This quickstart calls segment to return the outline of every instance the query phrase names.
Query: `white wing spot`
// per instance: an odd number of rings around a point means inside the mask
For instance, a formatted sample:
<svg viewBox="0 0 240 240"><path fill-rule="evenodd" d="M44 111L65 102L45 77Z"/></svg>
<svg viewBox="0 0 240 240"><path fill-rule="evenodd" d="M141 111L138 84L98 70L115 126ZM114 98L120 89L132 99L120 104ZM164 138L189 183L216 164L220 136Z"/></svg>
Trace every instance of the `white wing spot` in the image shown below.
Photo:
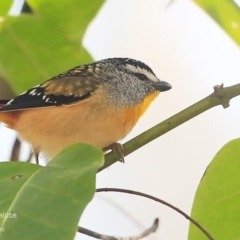
<svg viewBox="0 0 240 240"><path fill-rule="evenodd" d="M6 105L9 105L15 100L13 99L9 101Z"/></svg>
<svg viewBox="0 0 240 240"><path fill-rule="evenodd" d="M49 98L48 98L44 101L47 102L49 101Z"/></svg>
<svg viewBox="0 0 240 240"><path fill-rule="evenodd" d="M45 94L42 98L43 101L46 97L46 96Z"/></svg>
<svg viewBox="0 0 240 240"><path fill-rule="evenodd" d="M36 93L36 89L34 89L28 93L30 94L28 95L35 95Z"/></svg>

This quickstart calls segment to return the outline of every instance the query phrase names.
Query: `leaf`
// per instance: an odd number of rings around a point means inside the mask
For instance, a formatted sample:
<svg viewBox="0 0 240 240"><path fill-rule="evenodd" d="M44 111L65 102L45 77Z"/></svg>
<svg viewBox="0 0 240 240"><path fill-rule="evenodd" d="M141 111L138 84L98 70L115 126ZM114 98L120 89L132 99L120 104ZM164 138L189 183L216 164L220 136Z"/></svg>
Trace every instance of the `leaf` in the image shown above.
<svg viewBox="0 0 240 240"><path fill-rule="evenodd" d="M94 0L90 1L86 0L62 0L60 4L58 1L38 0L29 0L28 3L34 14L22 14L16 17L10 16L6 16L4 21L0 23L0 74L6 78L11 84L16 92L19 93L60 73L83 63L92 61L91 57L87 51L82 47L81 43L87 27L89 23L94 17L104 0Z"/></svg>
<svg viewBox="0 0 240 240"><path fill-rule="evenodd" d="M194 200L191 217L198 221L212 236L215 240L235 240L240 239L240 172L240 139L236 139L228 143L219 151L210 164L207 169L198 187ZM208 238L204 236L202 232L190 223L189 235L188 240L203 240Z"/></svg>
<svg viewBox="0 0 240 240"><path fill-rule="evenodd" d="M1 0L0 3L0 16L5 16L8 12L9 11L11 6L13 2L13 0Z"/></svg>
<svg viewBox="0 0 240 240"><path fill-rule="evenodd" d="M219 1L213 0L193 0L201 7L219 24L235 42L239 45L240 45L240 7L232 0L217 0Z"/></svg>
<svg viewBox="0 0 240 240"><path fill-rule="evenodd" d="M95 191L95 176L97 171L103 163L103 154L101 150L85 144L76 144L66 149L57 156L45 167L26 163L14 162L1 163L0 172L0 191L1 195L0 208L0 213L9 213L16 214L16 218L0 218L0 239L13 239L36 240L41 239L62 240L73 239L76 233L79 218L87 204L92 198ZM18 178L13 176L20 176Z"/></svg>

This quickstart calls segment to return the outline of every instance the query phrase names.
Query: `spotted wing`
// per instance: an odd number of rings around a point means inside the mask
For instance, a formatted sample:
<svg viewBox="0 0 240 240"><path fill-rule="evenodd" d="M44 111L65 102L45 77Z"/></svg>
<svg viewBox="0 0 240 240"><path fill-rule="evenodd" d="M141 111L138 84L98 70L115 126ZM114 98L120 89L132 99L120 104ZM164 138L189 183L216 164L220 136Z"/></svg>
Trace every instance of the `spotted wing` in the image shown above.
<svg viewBox="0 0 240 240"><path fill-rule="evenodd" d="M27 109L42 108L65 105L70 105L87 98L91 96L98 87L100 82L92 79L95 79L91 76L88 76L84 74L62 74L58 76L30 89L11 100L7 102L2 108L0 104L0 112L7 111L22 110Z"/></svg>

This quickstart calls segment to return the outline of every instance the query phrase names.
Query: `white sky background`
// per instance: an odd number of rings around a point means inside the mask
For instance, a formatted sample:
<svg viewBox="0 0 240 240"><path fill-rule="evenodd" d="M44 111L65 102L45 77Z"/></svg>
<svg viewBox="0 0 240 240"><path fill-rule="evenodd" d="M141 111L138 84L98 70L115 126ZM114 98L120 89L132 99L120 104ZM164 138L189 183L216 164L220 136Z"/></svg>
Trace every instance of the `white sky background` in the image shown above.
<svg viewBox="0 0 240 240"><path fill-rule="evenodd" d="M111 57L129 57L141 60L150 66L159 78L172 84L173 89L160 95L130 134L123 142L128 140L212 93L214 85L223 83L229 86L240 82L240 73L239 69L240 57L240 49L212 19L190 0L176 0L170 7L166 8L167 0L108 0L90 26L84 40L84 44L96 60ZM220 106L206 112L175 129L126 157L125 164L118 163L97 175L97 187L117 187L135 190L147 193L163 199L175 205L189 214L196 189L204 171L211 160L220 148L229 140L239 137L240 133L239 126L240 117L239 110L240 98L231 101L231 107L225 110ZM177 213L166 207L151 201L138 197L116 193L104 193L97 195L87 208L81 220L81 225L101 233L124 236L138 233L151 225L155 217L160 217L160 226L156 234L151 235L146 239L173 240L186 240L189 222ZM0 146L0 159L6 159L5 147L1 141ZM91 239L82 235L77 235L76 239ZM9 131L5 130L7 139Z"/></svg>

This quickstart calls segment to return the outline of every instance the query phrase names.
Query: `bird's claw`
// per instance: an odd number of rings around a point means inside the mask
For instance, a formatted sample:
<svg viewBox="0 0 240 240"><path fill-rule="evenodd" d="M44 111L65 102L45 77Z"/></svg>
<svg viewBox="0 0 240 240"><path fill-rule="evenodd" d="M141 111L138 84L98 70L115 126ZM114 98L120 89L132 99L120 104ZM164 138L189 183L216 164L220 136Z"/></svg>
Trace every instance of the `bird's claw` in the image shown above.
<svg viewBox="0 0 240 240"><path fill-rule="evenodd" d="M117 158L119 158L119 161L123 163L124 163L124 159L125 155L124 150L122 144L118 143L114 143L112 144L107 147L103 149L104 151L111 150L112 150L112 151Z"/></svg>

